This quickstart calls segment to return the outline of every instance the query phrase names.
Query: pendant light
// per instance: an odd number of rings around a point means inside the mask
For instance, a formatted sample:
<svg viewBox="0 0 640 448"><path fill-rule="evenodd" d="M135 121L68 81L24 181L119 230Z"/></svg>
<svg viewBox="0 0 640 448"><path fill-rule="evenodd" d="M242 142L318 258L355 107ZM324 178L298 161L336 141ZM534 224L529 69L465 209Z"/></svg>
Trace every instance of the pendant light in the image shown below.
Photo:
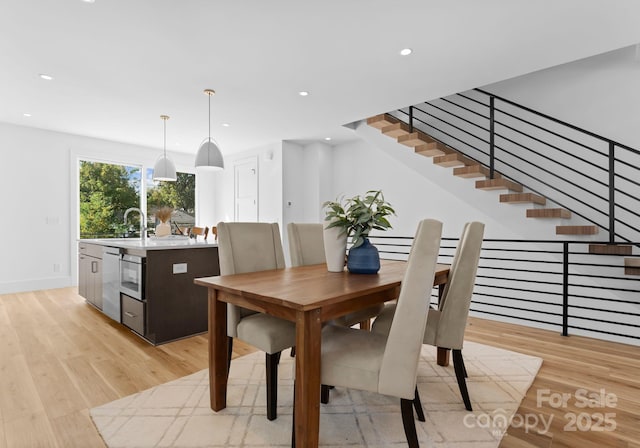
<svg viewBox="0 0 640 448"><path fill-rule="evenodd" d="M211 139L211 98L215 93L215 91L211 89L207 89L203 92L209 96L209 137L203 141L198 150L195 161L195 166L198 168L206 168L212 170L219 170L224 169L224 162L222 154L217 143Z"/></svg>
<svg viewBox="0 0 640 448"><path fill-rule="evenodd" d="M166 122L170 117L166 115L161 115L160 117L164 123L164 151L163 155L159 157L154 166L153 175L153 181L176 181L177 177L175 165L166 155Z"/></svg>

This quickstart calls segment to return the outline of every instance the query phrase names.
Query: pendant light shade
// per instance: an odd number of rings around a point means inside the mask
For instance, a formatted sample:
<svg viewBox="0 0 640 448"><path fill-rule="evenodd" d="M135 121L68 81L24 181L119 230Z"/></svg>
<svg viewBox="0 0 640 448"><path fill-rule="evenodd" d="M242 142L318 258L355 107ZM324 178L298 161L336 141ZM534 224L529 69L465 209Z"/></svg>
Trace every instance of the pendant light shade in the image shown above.
<svg viewBox="0 0 640 448"><path fill-rule="evenodd" d="M153 173L153 181L177 181L177 175L175 165L166 155L166 122L170 117L162 114L160 118L164 121L164 151L163 155L159 157L154 166Z"/></svg>
<svg viewBox="0 0 640 448"><path fill-rule="evenodd" d="M211 98L215 93L215 91L211 89L207 89L203 92L209 96L209 137L203 141L198 150L196 155L195 164L196 168L204 168L214 170L219 170L224 169L224 162L222 154L218 145L211 137Z"/></svg>

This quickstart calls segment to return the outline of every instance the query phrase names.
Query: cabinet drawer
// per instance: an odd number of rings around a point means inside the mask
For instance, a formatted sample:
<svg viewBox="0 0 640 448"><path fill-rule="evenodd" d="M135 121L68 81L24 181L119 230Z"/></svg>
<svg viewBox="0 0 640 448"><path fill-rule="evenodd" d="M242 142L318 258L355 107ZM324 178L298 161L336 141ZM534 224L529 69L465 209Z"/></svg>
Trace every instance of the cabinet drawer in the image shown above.
<svg viewBox="0 0 640 448"><path fill-rule="evenodd" d="M80 254L92 256L97 258L102 259L103 255L103 247L100 245L86 243L80 242L79 245L79 252Z"/></svg>
<svg viewBox="0 0 640 448"><path fill-rule="evenodd" d="M144 323L145 321L144 316L145 306L144 302L132 298L124 294L121 294L122 302L122 323L139 334L144 336Z"/></svg>

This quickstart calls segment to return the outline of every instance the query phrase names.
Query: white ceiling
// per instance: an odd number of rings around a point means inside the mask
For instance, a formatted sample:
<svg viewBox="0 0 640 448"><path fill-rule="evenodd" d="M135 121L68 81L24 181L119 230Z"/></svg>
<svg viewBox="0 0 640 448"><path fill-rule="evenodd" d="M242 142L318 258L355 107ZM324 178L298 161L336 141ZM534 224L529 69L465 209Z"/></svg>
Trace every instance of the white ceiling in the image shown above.
<svg viewBox="0 0 640 448"><path fill-rule="evenodd" d="M206 87L218 91L212 99L212 135L227 153L282 140L339 139L350 135L341 125L376 114L640 42L640 3L636 0L468 0L434 1L327 0L321 1L277 0L96 0L92 5L79 0L0 0L0 121L152 147L162 148L162 113L172 116L167 125L167 149L193 153L208 132ZM408 46L415 52L404 58L398 52ZM54 81L40 80L40 73L52 74ZM302 89L311 92L307 98L297 95Z"/></svg>

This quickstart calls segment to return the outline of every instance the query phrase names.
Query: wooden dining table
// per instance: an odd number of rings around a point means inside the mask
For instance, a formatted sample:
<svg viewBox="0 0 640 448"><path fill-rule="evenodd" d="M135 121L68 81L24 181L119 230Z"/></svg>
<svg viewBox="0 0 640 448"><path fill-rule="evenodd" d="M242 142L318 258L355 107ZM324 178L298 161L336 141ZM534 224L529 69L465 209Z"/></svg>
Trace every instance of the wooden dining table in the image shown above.
<svg viewBox="0 0 640 448"><path fill-rule="evenodd" d="M351 274L347 272L328 272L325 264L222 276L208 277L195 279L195 283L208 288L208 314L210 404L213 411L220 411L226 407L228 369L227 302L294 322L296 326L295 403L295 441L298 448L316 448L319 443L321 331L323 323L351 312L397 298L407 262L382 260L380 272L374 275ZM441 286L447 283L449 265L437 265L433 286Z"/></svg>

